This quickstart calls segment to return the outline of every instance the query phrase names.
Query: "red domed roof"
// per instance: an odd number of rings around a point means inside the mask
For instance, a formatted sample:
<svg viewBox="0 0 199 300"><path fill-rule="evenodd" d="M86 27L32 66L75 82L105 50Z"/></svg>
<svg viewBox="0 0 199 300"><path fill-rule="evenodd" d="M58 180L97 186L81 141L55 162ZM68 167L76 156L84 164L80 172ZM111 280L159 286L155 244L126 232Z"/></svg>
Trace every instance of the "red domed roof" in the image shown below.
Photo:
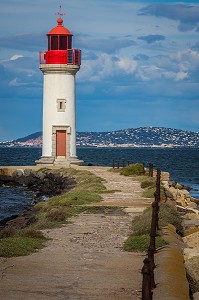
<svg viewBox="0 0 199 300"><path fill-rule="evenodd" d="M63 23L63 22L62 18L58 18L57 22L58 24L59 25L55 27L47 34L50 35L71 35L70 31L62 25Z"/></svg>

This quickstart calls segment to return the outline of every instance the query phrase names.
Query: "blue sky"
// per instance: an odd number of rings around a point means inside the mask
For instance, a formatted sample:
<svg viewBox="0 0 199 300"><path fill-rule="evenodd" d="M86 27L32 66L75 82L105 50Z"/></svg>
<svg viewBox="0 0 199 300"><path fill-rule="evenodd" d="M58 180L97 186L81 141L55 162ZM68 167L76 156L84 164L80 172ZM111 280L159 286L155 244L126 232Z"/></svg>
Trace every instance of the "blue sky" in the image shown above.
<svg viewBox="0 0 199 300"><path fill-rule="evenodd" d="M150 126L158 126L199 131L199 1L186 1L182 2L166 1L88 0L63 0L62 6L67 15L63 17L65 26L74 34L73 47L82 49L82 65L77 77L76 103L77 107L77 131L105 131ZM0 141L18 138L42 129L42 94L43 76L39 69L39 51L44 51L47 47L46 33L56 26L57 17L53 14L59 10L60 1L54 0L36 0L32 1L18 0L2 0L0 6Z"/></svg>

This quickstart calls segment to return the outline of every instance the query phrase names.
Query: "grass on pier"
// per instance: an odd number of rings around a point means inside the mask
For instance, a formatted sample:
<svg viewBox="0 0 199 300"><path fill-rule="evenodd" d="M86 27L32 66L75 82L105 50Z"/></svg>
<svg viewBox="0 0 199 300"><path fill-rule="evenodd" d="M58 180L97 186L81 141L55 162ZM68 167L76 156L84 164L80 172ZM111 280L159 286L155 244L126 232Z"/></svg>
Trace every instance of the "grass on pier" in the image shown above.
<svg viewBox="0 0 199 300"><path fill-rule="evenodd" d="M98 202L102 200L101 194L107 191L105 186L103 184L104 180L101 178L96 176L88 171L81 171L70 168L71 169L64 169L54 170L54 172L58 172L69 177L73 177L77 183L75 187L66 193L50 198L48 201L38 203L36 206L40 209L38 215L38 220L33 226L38 229L42 229L51 228L62 226L62 224L67 223L69 218L82 212L87 209L84 205L93 203Z"/></svg>
<svg viewBox="0 0 199 300"><path fill-rule="evenodd" d="M150 236L145 234L146 235L131 235L124 243L124 250L127 251L132 251L137 252L135 251L142 252L147 251L148 248L150 243ZM167 244L165 240L160 236L157 236L156 239L156 247L158 248L163 246Z"/></svg>
<svg viewBox="0 0 199 300"><path fill-rule="evenodd" d="M142 196L146 198L154 198L155 186L156 179L151 177L148 177L148 171L144 169L144 165L142 164L130 164L130 165L123 168L118 168L110 169L111 172L115 172L125 176L129 176L134 180L139 181L141 184L141 188L143 188L143 194ZM163 190L162 192L162 197L163 195Z"/></svg>
<svg viewBox="0 0 199 300"><path fill-rule="evenodd" d="M140 215L134 218L132 222L132 233L124 243L124 250L129 251L147 251L149 246L151 225L152 209L153 208L149 207ZM142 196L145 198L154 198L154 193L156 190L156 178L148 176L148 171L144 172L143 164L132 164L123 168L116 168L109 170L112 172L116 172L122 175L126 176L130 176L133 180L141 182L141 187L143 190ZM182 232L182 221L180 216L176 209L172 206L166 203L161 203L160 207L159 216L159 225L161 228L169 224L173 224L179 232ZM161 232L159 232L160 235L156 237L156 248L166 245L165 240L161 236ZM160 187L161 196L161 200L166 201L165 191L162 185Z"/></svg>
<svg viewBox="0 0 199 300"><path fill-rule="evenodd" d="M45 245L46 240L48 240L42 233L41 231L34 230L30 228L27 228L19 230L16 229L11 227L7 227L9 228L4 228L0 233L0 257L6 257L21 256L28 255L44 247Z"/></svg>
<svg viewBox="0 0 199 300"><path fill-rule="evenodd" d="M118 168L110 169L111 172L116 172L121 174L122 175L131 177L133 180L138 181L141 183L141 188L143 188L143 192L142 196L145 198L154 198L154 193L156 189L156 179L153 177L149 177L148 174L148 170L145 170L143 164L131 164L123 168ZM164 199L165 197L163 188L161 186L161 198Z"/></svg>
<svg viewBox="0 0 199 300"><path fill-rule="evenodd" d="M101 201L101 194L107 192L106 188L103 184L104 180L87 171L79 171L71 168L67 169L63 168L62 169L54 170L42 169L42 172L54 172L74 178L76 181L76 186L69 191L58 196L53 197L44 202L41 202L36 205L39 209L37 216L37 221L29 227L25 229L17 230L13 228L6 228L0 231L0 257L5 257L22 256L27 255L40 249L45 246L46 238L39 229L55 228L67 223L69 218L84 211L97 211L100 210L94 207L87 207L83 205Z"/></svg>
<svg viewBox="0 0 199 300"><path fill-rule="evenodd" d="M128 251L146 251L149 246L149 241L151 226L152 208L148 206L141 215L135 217L132 222L132 233L130 237L125 241L124 245L124 249ZM162 228L169 224L175 225L177 232L182 232L182 220L180 216L175 207L170 205L166 203L161 203L159 213L159 224L160 228ZM166 245L165 240L161 236L161 231L158 231L159 236L156 237L156 244L157 248Z"/></svg>

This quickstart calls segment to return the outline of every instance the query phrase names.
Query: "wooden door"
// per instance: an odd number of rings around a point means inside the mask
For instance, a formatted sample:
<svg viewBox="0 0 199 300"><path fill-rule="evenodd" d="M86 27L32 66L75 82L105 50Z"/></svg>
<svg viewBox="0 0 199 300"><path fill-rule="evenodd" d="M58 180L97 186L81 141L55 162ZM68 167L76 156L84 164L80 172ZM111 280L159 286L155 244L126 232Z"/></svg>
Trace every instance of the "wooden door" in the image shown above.
<svg viewBox="0 0 199 300"><path fill-rule="evenodd" d="M56 133L56 156L62 156L66 157L66 131L64 130L57 130Z"/></svg>

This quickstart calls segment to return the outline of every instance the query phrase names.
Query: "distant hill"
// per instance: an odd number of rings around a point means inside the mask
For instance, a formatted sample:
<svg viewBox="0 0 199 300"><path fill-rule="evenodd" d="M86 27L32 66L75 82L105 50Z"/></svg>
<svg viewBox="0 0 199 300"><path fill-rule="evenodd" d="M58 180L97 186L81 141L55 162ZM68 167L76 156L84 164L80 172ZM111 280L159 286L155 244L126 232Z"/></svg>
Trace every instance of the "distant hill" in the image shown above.
<svg viewBox="0 0 199 300"><path fill-rule="evenodd" d="M188 131L176 129L160 127L141 127L139 128L133 128L124 130L105 132L81 132L77 133L77 143L82 146L93 145L93 146L102 144L107 146L110 145L120 145L149 146L161 146L159 145L166 146L199 146L199 133Z"/></svg>
<svg viewBox="0 0 199 300"><path fill-rule="evenodd" d="M22 138L17 139L16 142L25 142L29 140L33 140L38 138L42 136L42 132L40 131L41 132L37 132L29 135Z"/></svg>
<svg viewBox="0 0 199 300"><path fill-rule="evenodd" d="M105 132L77 132L77 146L84 147L199 147L199 133L190 131L169 128L159 127L142 127L138 128L134 128L122 130ZM17 139L17 140L4 143L2 141L0 144L1 147L5 146L10 147L22 146L27 147L40 147L42 143L42 132L37 132L22 138Z"/></svg>

